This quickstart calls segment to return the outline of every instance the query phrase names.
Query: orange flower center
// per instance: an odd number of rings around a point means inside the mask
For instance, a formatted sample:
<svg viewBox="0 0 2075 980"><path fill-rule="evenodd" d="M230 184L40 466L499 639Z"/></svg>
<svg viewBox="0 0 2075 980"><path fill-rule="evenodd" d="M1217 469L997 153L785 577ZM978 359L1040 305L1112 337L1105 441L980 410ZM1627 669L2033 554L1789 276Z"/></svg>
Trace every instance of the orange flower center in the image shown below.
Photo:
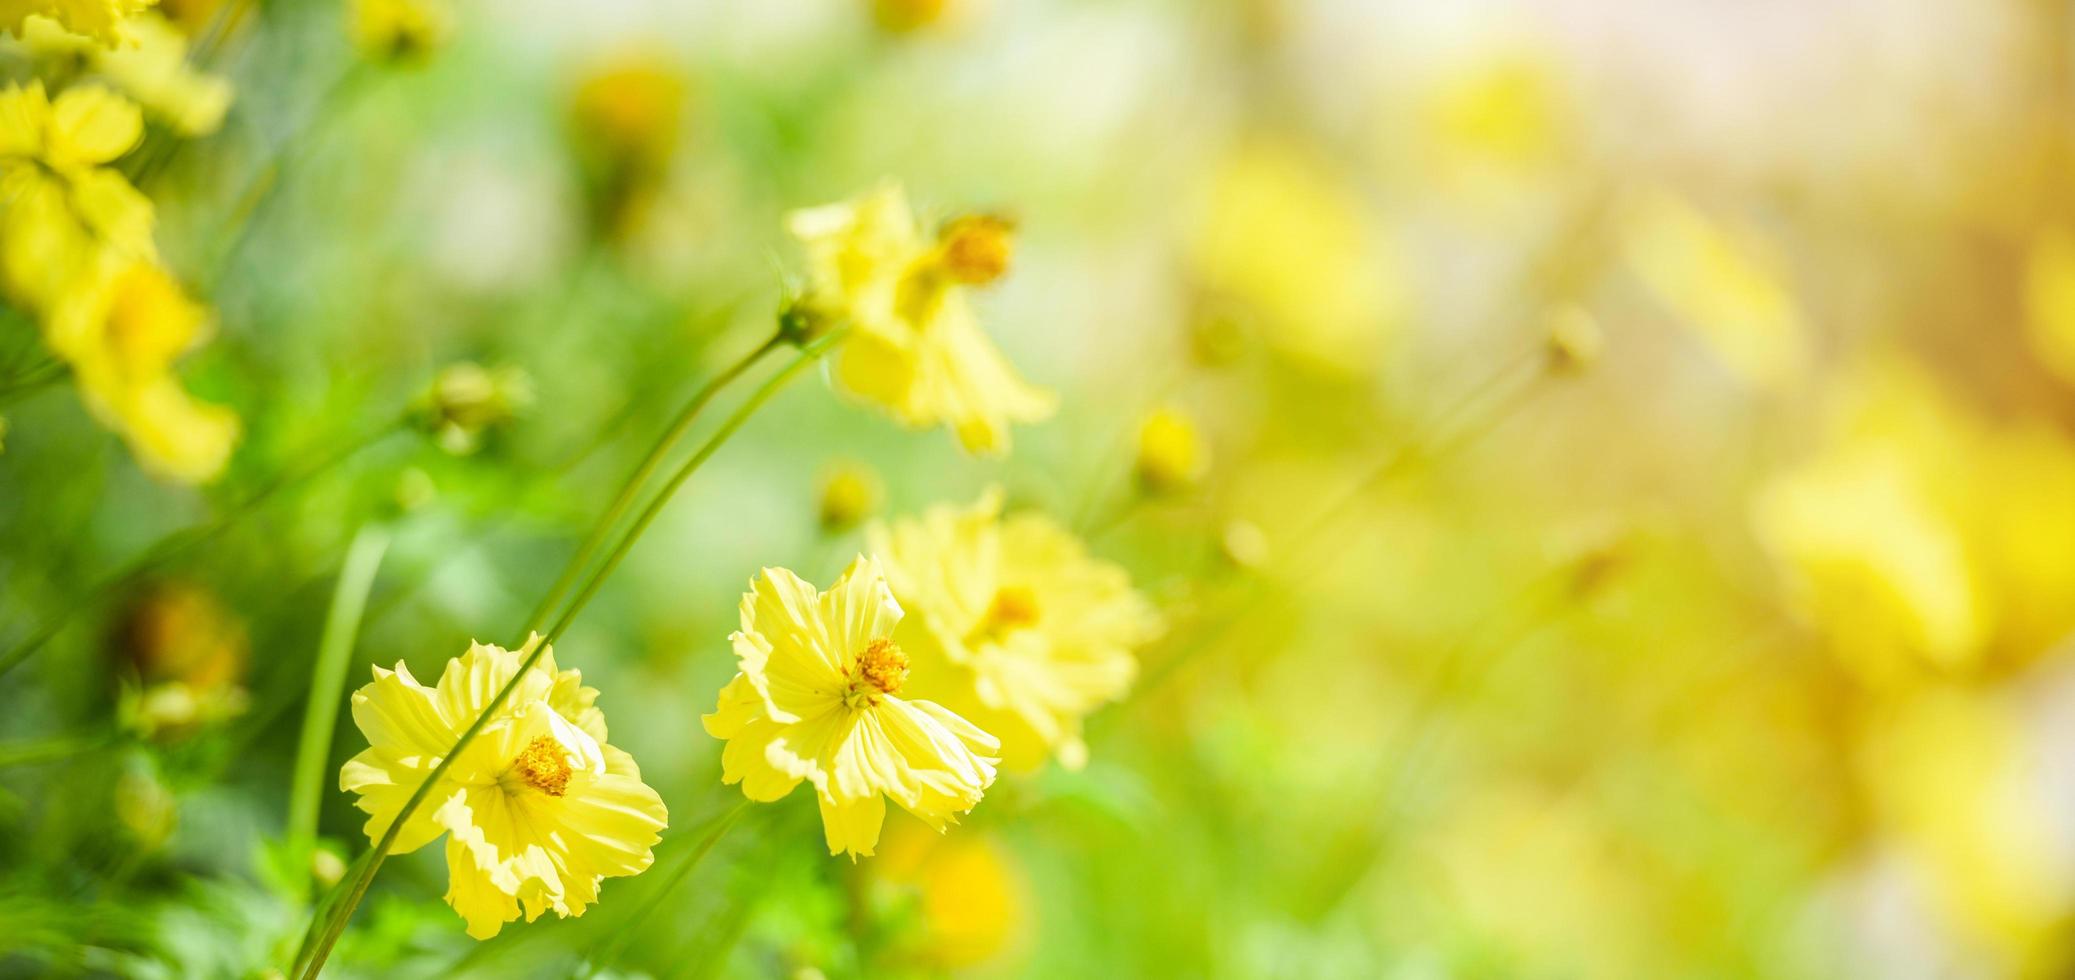
<svg viewBox="0 0 2075 980"><path fill-rule="evenodd" d="M1032 626L1038 621L1040 612L1034 591L1026 586L1005 586L997 590L985 612L967 637L968 643L974 644L997 641L1012 631Z"/></svg>
<svg viewBox="0 0 2075 980"><path fill-rule="evenodd" d="M568 752L557 740L548 736L540 736L533 739L521 752L513 764L513 770L526 782L542 792L555 797L564 796L573 771L568 761Z"/></svg>
<svg viewBox="0 0 2075 980"><path fill-rule="evenodd" d="M885 694L898 693L909 672L909 658L891 639L874 639L858 656L857 663L858 674L862 681Z"/></svg>
<svg viewBox="0 0 2075 980"><path fill-rule="evenodd" d="M950 221L940 232L941 268L950 278L965 285L978 286L990 284L1007 273L1013 251L1012 224L1004 218L987 215L971 215Z"/></svg>

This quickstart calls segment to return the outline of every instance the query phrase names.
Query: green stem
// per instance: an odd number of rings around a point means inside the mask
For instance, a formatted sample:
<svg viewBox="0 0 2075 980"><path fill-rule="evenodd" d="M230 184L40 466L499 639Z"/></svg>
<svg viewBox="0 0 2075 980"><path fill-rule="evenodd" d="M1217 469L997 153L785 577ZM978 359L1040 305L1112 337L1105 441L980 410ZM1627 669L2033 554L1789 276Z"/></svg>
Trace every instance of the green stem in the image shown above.
<svg viewBox="0 0 2075 980"><path fill-rule="evenodd" d="M691 874L746 811L751 801L745 798L713 822L712 828L700 841L694 850L666 883L661 886L630 919L614 930L603 949L584 964L580 976L586 980L615 962L632 936L638 934L640 927Z"/></svg>
<svg viewBox="0 0 2075 980"><path fill-rule="evenodd" d="M638 493L689 429L701 411L720 390L733 382L771 351L783 343L782 334L774 336L702 385L691 397L623 484L613 500L569 561L558 578L529 615L523 632L530 634L544 624L549 614L563 598L634 501Z"/></svg>
<svg viewBox="0 0 2075 980"><path fill-rule="evenodd" d="M323 919L323 928L297 959L295 974L306 979L317 976L407 821L444 777L456 758L488 724L557 637L566 629L680 486L773 395L842 338L846 331L837 330L806 346L792 363L757 389L681 467L639 517L555 625L547 633L402 806L383 835L358 865L358 871L340 884L342 897Z"/></svg>
<svg viewBox="0 0 2075 980"><path fill-rule="evenodd" d="M347 670L371 588L390 541L388 533L376 525L364 525L353 537L340 573L322 631L302 727L291 791L287 832L291 853L304 854L315 844L319 804L328 771L327 763Z"/></svg>
<svg viewBox="0 0 2075 980"><path fill-rule="evenodd" d="M282 474L206 524L170 535L78 596L74 602L0 656L0 677L15 667L55 637L72 616L99 603L136 578L228 530L277 493L315 477L402 429L405 422L399 420L345 445L310 464Z"/></svg>
<svg viewBox="0 0 2075 980"><path fill-rule="evenodd" d="M624 559L635 543L670 501L677 490L769 399L843 337L846 331L839 329L806 346L791 364L769 379L726 419L714 433L672 476L637 517L630 528L547 634L547 642L552 642L568 627Z"/></svg>

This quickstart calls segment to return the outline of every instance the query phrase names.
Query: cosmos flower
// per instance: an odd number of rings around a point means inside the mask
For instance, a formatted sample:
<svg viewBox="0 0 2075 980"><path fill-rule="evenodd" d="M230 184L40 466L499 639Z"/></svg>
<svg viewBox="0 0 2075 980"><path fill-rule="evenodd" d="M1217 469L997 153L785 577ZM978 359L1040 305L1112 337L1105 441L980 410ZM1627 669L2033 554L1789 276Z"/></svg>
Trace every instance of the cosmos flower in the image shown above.
<svg viewBox="0 0 2075 980"><path fill-rule="evenodd" d="M21 37L28 18L38 15L49 18L67 31L88 37L108 47L132 43L129 20L150 7L155 0L0 0L0 30Z"/></svg>
<svg viewBox="0 0 2075 980"><path fill-rule="evenodd" d="M1083 716L1126 693L1137 671L1134 649L1153 638L1160 629L1158 616L1121 568L1092 557L1069 531L1041 514L1021 513L1003 518L1000 490L990 490L969 508L938 506L923 515L872 529L872 549L885 564L894 595L911 613L896 636L917 659L917 690L946 704L999 737L1007 764L1031 769L1053 754L1071 768L1085 763L1086 748L1080 736Z"/></svg>
<svg viewBox="0 0 2075 980"><path fill-rule="evenodd" d="M858 333L846 342L835 366L835 378L846 391L914 428L948 425L968 452L999 455L1009 448L1009 423L1042 421L1055 409L1052 395L1021 380L980 328L966 295L967 288L988 285L1007 273L1012 247L1011 226L1002 218L974 214L949 221L933 241L921 232L899 186L889 183L854 200L795 212L787 224L809 255L810 285L801 305L815 317L855 324Z"/></svg>
<svg viewBox="0 0 2075 980"><path fill-rule="evenodd" d="M152 205L108 164L130 151L142 139L142 119L137 107L106 89L92 86L73 87L51 100L39 81L0 89L0 284L17 304L44 313L75 289L81 276L101 275L114 266L103 253L134 260L154 260Z"/></svg>
<svg viewBox="0 0 2075 980"><path fill-rule="evenodd" d="M190 61L188 40L176 26L158 13L148 11L127 21L126 30L133 43L108 48L64 29L48 18L32 18L23 25L21 36L26 47L45 65L85 65L89 70L113 83L154 117L188 138L207 135L218 130L232 100L232 89L227 79L198 70Z"/></svg>
<svg viewBox="0 0 2075 980"><path fill-rule="evenodd" d="M871 855L878 841L888 797L939 831L977 804L995 776L996 739L936 703L899 697L910 674L908 657L893 637L902 614L876 561L861 557L824 593L785 569L763 569L740 604L741 630L731 637L741 670L721 691L716 711L702 719L708 733L727 742L723 755L723 782L742 785L746 797L760 802L780 799L805 779L815 787L831 854Z"/></svg>
<svg viewBox="0 0 2075 980"><path fill-rule="evenodd" d="M395 842L394 852L410 852L447 833L448 903L466 920L469 936L486 940L523 912L529 922L551 909L559 916L580 916L598 897L602 878L638 874L653 862L652 849L668 819L667 809L628 754L608 744L604 717L577 670L558 671L551 649L533 666L486 728L465 748L422 806L414 811ZM358 794L357 806L370 815L364 829L372 842L381 838L414 791L541 641L537 635L518 651L478 643L448 665L434 687L423 686L401 662L392 670L374 668L375 680L352 696L353 719L371 744L341 769L341 789Z"/></svg>
<svg viewBox="0 0 2075 980"><path fill-rule="evenodd" d="M210 327L208 311L188 298L163 267L148 261L125 261L110 255L116 271L81 283L59 303L45 330L50 347L70 364L83 399L96 418L125 437L142 468L161 478L187 483L204 483L221 474L240 433L239 419L230 409L193 400L172 370L174 360L206 338Z"/></svg>

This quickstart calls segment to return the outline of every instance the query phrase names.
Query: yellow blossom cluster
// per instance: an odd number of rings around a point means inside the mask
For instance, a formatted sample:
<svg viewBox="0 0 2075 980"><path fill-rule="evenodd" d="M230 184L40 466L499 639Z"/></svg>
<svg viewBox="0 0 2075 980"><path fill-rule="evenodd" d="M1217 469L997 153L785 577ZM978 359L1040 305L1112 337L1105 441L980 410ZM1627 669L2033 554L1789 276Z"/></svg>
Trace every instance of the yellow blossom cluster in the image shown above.
<svg viewBox="0 0 2075 980"><path fill-rule="evenodd" d="M138 146L144 134L138 106L98 85L74 86L51 98L40 81L0 89L0 292L39 321L47 347L71 369L85 402L95 416L126 439L143 467L162 478L191 483L209 481L222 471L240 429L231 411L192 399L174 374L173 361L209 336L210 318L161 263L152 239L153 207L111 164Z"/></svg>

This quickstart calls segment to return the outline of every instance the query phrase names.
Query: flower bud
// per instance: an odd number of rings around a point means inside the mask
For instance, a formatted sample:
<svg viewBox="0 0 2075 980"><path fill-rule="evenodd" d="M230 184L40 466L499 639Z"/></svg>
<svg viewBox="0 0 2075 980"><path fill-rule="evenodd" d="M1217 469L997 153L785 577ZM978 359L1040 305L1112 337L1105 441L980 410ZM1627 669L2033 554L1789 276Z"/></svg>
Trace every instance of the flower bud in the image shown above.
<svg viewBox="0 0 2075 980"><path fill-rule="evenodd" d="M471 362L461 362L444 369L417 401L415 409L419 426L434 437L445 451L460 456L478 449L484 431L508 422L533 401L530 377L522 370L510 366L489 370Z"/></svg>

